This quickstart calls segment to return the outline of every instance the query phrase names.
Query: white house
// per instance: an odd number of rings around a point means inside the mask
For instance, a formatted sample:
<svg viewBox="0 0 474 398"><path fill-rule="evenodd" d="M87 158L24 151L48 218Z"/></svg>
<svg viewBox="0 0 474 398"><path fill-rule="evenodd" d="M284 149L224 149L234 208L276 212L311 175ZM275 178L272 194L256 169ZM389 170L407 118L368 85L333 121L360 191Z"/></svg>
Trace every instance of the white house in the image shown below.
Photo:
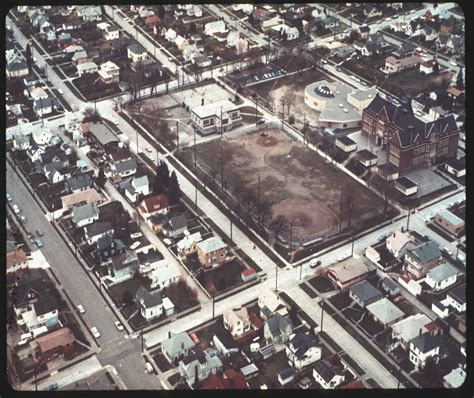
<svg viewBox="0 0 474 398"><path fill-rule="evenodd" d="M455 309L458 313L462 313L466 312L466 299L465 295L466 291L466 284L462 284L452 289L447 293L446 302L448 305Z"/></svg>
<svg viewBox="0 0 474 398"><path fill-rule="evenodd" d="M440 349L442 342L442 335L438 334L436 335L432 335L428 332L424 332L426 333L421 334L414 338L410 342L410 353L409 357L410 361L414 364L417 369L424 366L426 364L426 360L431 357L436 361L439 359Z"/></svg>
<svg viewBox="0 0 474 398"><path fill-rule="evenodd" d="M185 236L184 238L177 242L176 247L179 255L184 256L185 256L193 252L194 250L195 245L194 244L202 241L202 237L200 232L198 230L198 232Z"/></svg>
<svg viewBox="0 0 474 398"><path fill-rule="evenodd" d="M88 61L88 62L81 63L76 66L78 76L81 76L88 73L94 73L98 72L99 68L97 64L96 63L92 61Z"/></svg>
<svg viewBox="0 0 474 398"><path fill-rule="evenodd" d="M240 38L240 32L238 31L230 31L228 35L227 36L227 44L229 47L233 47L235 44L236 40Z"/></svg>
<svg viewBox="0 0 474 398"><path fill-rule="evenodd" d="M33 140L39 145L46 145L44 146L53 145L59 143L59 139L58 135L53 133L50 129L46 128L38 128L40 129L35 129L32 133Z"/></svg>
<svg viewBox="0 0 474 398"><path fill-rule="evenodd" d="M140 310L141 315L145 320L149 321L160 316L164 314L168 316L174 314L174 306L172 302L166 297L162 298L160 292L156 291L152 293L142 286L138 289L136 293L135 300Z"/></svg>
<svg viewBox="0 0 474 398"><path fill-rule="evenodd" d="M95 204L85 204L81 206L74 207L72 213L72 219L77 227L83 227L87 225L91 224L99 219L100 212L98 206Z"/></svg>
<svg viewBox="0 0 474 398"><path fill-rule="evenodd" d="M235 127L242 124L242 118L240 114L239 107L228 100L223 100L212 103L206 104L195 107L191 110L191 120L193 128L201 134L206 135L218 132L221 127L224 132L230 130ZM193 61L197 58L196 56Z"/></svg>
<svg viewBox="0 0 474 398"><path fill-rule="evenodd" d="M120 35L120 31L118 27L107 27L103 32L105 41L106 40L109 41L117 39L119 39Z"/></svg>
<svg viewBox="0 0 474 398"><path fill-rule="evenodd" d="M321 348L317 346L317 342L314 336L300 332L296 332L290 336L290 338L286 345L285 351L288 358L288 362L298 370L302 368L310 365L321 359Z"/></svg>
<svg viewBox="0 0 474 398"><path fill-rule="evenodd" d="M240 337L251 330L251 324L248 312L246 308L242 307L243 308L231 309L226 309L223 313L223 322L224 326L231 334L235 338Z"/></svg>
<svg viewBox="0 0 474 398"><path fill-rule="evenodd" d="M443 290L456 282L458 277L462 274L457 268L448 263L443 263L429 270L426 275L425 281L434 291L438 291Z"/></svg>
<svg viewBox="0 0 474 398"><path fill-rule="evenodd" d="M174 42L177 36L177 32L171 28L167 30L165 34L165 38L167 41Z"/></svg>
<svg viewBox="0 0 474 398"><path fill-rule="evenodd" d="M425 326L431 323L431 319L426 316L427 315L421 313L417 313L399 321L392 325L391 324L392 334L392 338L398 342L403 348L407 349L411 340L420 334L420 329L422 333L428 332L428 330Z"/></svg>
<svg viewBox="0 0 474 398"><path fill-rule="evenodd" d="M148 56L146 49L140 44L138 43L131 43L127 48L127 58L132 60L133 63L137 63L136 62L145 60Z"/></svg>
<svg viewBox="0 0 474 398"><path fill-rule="evenodd" d="M125 191L126 196L131 202L135 203L138 199L140 195L146 196L150 193L149 186L149 181L147 175L136 178L132 178L129 185L126 186Z"/></svg>
<svg viewBox="0 0 474 398"><path fill-rule="evenodd" d="M389 252L395 257L399 260L403 258L407 249L415 246L415 243L410 233L407 231L403 232L398 230L393 232L387 237L386 242L386 247Z"/></svg>
<svg viewBox="0 0 474 398"><path fill-rule="evenodd" d="M114 63L110 61L108 61L102 64L101 64L99 69L98 72L101 79L105 84L110 84L118 82L120 78L120 68Z"/></svg>
<svg viewBox="0 0 474 398"><path fill-rule="evenodd" d="M156 262L140 267L140 273L146 276L150 281L150 288L155 290L155 288L160 290L168 286L172 283L177 283L181 276L180 270L176 264L170 263L168 259L163 259Z"/></svg>
<svg viewBox="0 0 474 398"><path fill-rule="evenodd" d="M112 163L110 167L110 175L115 176L119 176L123 178L126 177L130 176L136 173L137 169L137 165L135 159L124 159L126 160L122 160Z"/></svg>
<svg viewBox="0 0 474 398"><path fill-rule="evenodd" d="M272 26L271 29L282 34L284 33L286 36L286 40L293 40L299 38L300 32L299 34L299 30L295 27L291 27L285 24L277 24L279 25Z"/></svg>
<svg viewBox="0 0 474 398"><path fill-rule="evenodd" d="M206 23L204 30L204 34L208 35L212 35L216 33L223 33L227 32L226 28L225 23L222 19L217 21L213 21L213 22Z"/></svg>
<svg viewBox="0 0 474 398"><path fill-rule="evenodd" d="M324 360L320 360L316 362L313 368L313 377L317 383L319 383L323 389L334 389L340 385L345 379L345 376L341 367L337 366L333 366Z"/></svg>

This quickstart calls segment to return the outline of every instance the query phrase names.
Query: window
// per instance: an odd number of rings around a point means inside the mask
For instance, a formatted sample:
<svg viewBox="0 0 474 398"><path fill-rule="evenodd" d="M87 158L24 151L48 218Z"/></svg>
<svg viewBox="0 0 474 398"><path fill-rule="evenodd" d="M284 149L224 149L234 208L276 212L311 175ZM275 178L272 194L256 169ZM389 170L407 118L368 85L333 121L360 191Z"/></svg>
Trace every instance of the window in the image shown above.
<svg viewBox="0 0 474 398"><path fill-rule="evenodd" d="M205 119L203 122L203 126L209 126L211 122L211 119Z"/></svg>
<svg viewBox="0 0 474 398"><path fill-rule="evenodd" d="M399 149L393 145L390 145L390 153L398 157L400 153Z"/></svg>

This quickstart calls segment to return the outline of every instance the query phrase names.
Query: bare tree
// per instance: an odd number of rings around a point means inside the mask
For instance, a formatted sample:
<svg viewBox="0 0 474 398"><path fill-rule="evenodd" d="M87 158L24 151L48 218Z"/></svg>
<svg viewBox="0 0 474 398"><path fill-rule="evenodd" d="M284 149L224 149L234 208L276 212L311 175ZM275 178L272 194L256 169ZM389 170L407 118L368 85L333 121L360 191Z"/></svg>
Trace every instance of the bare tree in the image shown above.
<svg viewBox="0 0 474 398"><path fill-rule="evenodd" d="M267 200L262 200L259 206L259 214L260 218L259 222L263 227L270 216L271 218L272 212L272 204Z"/></svg>
<svg viewBox="0 0 474 398"><path fill-rule="evenodd" d="M117 111L121 110L124 100L122 96L118 96L118 97L113 98L114 110Z"/></svg>
<svg viewBox="0 0 474 398"><path fill-rule="evenodd" d="M244 206L246 206L248 213L251 214L254 208L255 209L256 208L257 200L256 194L254 190L250 188L244 188L242 191L241 199Z"/></svg>
<svg viewBox="0 0 474 398"><path fill-rule="evenodd" d="M274 240L276 240L280 234L285 232L288 230L289 226L289 222L286 216L279 214L274 220L273 219L269 225L269 229L273 232L274 238Z"/></svg>
<svg viewBox="0 0 474 398"><path fill-rule="evenodd" d="M291 114L290 113L291 106L293 105L296 99L296 95L294 90L289 87L287 87L283 96L282 97L287 108L287 115Z"/></svg>

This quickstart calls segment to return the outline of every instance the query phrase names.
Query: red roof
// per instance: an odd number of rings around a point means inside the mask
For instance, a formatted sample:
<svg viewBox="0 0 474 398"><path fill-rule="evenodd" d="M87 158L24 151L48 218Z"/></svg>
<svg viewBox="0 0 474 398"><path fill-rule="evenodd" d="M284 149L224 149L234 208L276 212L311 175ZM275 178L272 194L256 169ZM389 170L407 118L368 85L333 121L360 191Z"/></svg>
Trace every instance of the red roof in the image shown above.
<svg viewBox="0 0 474 398"><path fill-rule="evenodd" d="M251 267L246 269L242 272L243 277L244 276L249 276L257 272L252 268Z"/></svg>
<svg viewBox="0 0 474 398"><path fill-rule="evenodd" d="M151 213L168 207L168 198L163 194L157 194L159 195L152 196L147 198L143 200L139 206L141 210L147 213Z"/></svg>
<svg viewBox="0 0 474 398"><path fill-rule="evenodd" d="M248 387L243 374L241 371L236 371L235 369L231 368L224 372L224 381L227 381L227 388L230 389L234 389L239 390L244 389L248 389Z"/></svg>
<svg viewBox="0 0 474 398"><path fill-rule="evenodd" d="M205 380L201 388L202 389L210 390L225 389L233 389L237 390L244 389L248 389L244 376L241 371L237 371L231 368L225 371L223 378L216 375L212 374Z"/></svg>
<svg viewBox="0 0 474 398"><path fill-rule="evenodd" d="M150 25L158 24L160 22L160 18L158 16L154 15L153 15L145 18L145 24Z"/></svg>
<svg viewBox="0 0 474 398"><path fill-rule="evenodd" d="M259 329L263 327L263 322L260 317L253 313L254 312L249 312L249 319L252 325L257 329Z"/></svg>
<svg viewBox="0 0 474 398"><path fill-rule="evenodd" d="M75 342L75 338L70 329L66 327L63 327L40 337L36 340L40 349L42 353L44 353L56 348L70 345Z"/></svg>
<svg viewBox="0 0 474 398"><path fill-rule="evenodd" d="M426 67L431 67L435 66L436 62L435 60L430 60L426 61L420 64Z"/></svg>
<svg viewBox="0 0 474 398"><path fill-rule="evenodd" d="M20 249L21 250L18 250L13 252L7 253L6 260L6 264L7 268L10 268L27 261L27 257L24 251Z"/></svg>
<svg viewBox="0 0 474 398"><path fill-rule="evenodd" d="M365 387L362 381L358 380L355 380L341 387L343 389L365 389Z"/></svg>

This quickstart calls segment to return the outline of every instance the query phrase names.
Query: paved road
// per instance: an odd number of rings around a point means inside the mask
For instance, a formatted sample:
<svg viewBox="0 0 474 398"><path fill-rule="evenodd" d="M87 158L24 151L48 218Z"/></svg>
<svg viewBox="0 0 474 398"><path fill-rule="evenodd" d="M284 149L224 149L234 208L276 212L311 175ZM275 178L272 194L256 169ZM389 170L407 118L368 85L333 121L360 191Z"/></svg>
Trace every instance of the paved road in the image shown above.
<svg viewBox="0 0 474 398"><path fill-rule="evenodd" d="M140 341L125 338L125 332L118 331L114 324L117 319L69 249L43 213L42 209L33 198L19 177L12 169L9 163L7 163L7 190L13 197L13 203L17 204L27 219L26 228L31 231L41 230L44 234L42 238L44 245L41 251L60 281L62 286L68 294L75 305L82 304L87 312L83 316L88 327L96 326L102 335L98 340L101 347L97 357L102 365L113 364L129 389L161 389L158 379L145 373L144 361L140 352Z"/></svg>

